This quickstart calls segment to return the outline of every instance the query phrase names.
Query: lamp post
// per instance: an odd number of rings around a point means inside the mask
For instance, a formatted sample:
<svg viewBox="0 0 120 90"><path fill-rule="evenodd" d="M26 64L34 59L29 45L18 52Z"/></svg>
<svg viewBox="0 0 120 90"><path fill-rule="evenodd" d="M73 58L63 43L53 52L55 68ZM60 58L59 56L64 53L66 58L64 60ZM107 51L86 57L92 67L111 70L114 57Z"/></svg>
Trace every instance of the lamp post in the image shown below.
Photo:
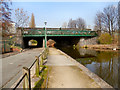
<svg viewBox="0 0 120 90"><path fill-rule="evenodd" d="M45 49L47 46L47 37L46 28L47 22L46 21L44 22L45 26Z"/></svg>

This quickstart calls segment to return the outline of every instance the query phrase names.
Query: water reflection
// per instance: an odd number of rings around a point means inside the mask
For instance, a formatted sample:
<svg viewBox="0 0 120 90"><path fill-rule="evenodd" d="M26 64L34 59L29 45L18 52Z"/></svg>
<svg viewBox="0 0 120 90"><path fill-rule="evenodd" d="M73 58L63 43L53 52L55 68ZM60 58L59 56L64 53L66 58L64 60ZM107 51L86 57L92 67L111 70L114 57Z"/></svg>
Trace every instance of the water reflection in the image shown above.
<svg viewBox="0 0 120 90"><path fill-rule="evenodd" d="M78 49L74 49L71 47L67 47L69 48L59 48L63 51L72 57L85 66L90 70L96 74L104 80L115 88L119 88L118 87L120 88L120 85L118 85L118 67L120 64L120 60L117 58L119 58L118 56L118 52L108 51L98 51L85 49L81 48L77 50Z"/></svg>

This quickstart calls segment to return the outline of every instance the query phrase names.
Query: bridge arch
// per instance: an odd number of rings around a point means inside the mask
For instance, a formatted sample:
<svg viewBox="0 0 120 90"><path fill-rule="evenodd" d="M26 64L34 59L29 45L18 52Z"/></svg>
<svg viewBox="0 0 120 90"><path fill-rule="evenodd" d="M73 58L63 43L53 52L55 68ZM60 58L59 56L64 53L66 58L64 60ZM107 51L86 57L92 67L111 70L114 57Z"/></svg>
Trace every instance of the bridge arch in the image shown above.
<svg viewBox="0 0 120 90"><path fill-rule="evenodd" d="M33 48L38 47L42 47L43 45L43 37L23 37L23 48L30 48L35 47ZM34 46L33 44L33 46L29 45L29 41L32 41L30 40L35 40L37 43L38 44Z"/></svg>
<svg viewBox="0 0 120 90"><path fill-rule="evenodd" d="M38 41L33 39L32 39L28 41L28 46L37 46L38 45Z"/></svg>

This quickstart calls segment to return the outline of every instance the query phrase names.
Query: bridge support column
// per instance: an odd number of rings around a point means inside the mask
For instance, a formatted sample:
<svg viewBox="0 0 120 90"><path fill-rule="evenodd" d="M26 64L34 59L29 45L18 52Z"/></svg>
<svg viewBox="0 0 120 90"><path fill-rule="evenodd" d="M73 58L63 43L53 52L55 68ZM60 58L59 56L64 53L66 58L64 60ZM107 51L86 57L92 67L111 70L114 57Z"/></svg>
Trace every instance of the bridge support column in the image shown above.
<svg viewBox="0 0 120 90"><path fill-rule="evenodd" d="M45 48L45 40L43 38L43 48Z"/></svg>

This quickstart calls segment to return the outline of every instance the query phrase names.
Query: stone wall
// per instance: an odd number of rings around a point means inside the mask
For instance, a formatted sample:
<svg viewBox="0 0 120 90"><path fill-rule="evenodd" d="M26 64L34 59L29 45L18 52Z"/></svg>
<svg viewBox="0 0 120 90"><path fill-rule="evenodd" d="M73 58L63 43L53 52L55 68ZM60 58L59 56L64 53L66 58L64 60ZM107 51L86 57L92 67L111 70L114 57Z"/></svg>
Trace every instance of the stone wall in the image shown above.
<svg viewBox="0 0 120 90"><path fill-rule="evenodd" d="M98 37L92 37L94 38L84 39L86 38L81 38L78 43L79 46L81 47L85 45L94 45L98 44Z"/></svg>
<svg viewBox="0 0 120 90"><path fill-rule="evenodd" d="M15 40L16 45L22 48L23 46L23 39L21 29L16 29L16 34L15 37L16 35Z"/></svg>

